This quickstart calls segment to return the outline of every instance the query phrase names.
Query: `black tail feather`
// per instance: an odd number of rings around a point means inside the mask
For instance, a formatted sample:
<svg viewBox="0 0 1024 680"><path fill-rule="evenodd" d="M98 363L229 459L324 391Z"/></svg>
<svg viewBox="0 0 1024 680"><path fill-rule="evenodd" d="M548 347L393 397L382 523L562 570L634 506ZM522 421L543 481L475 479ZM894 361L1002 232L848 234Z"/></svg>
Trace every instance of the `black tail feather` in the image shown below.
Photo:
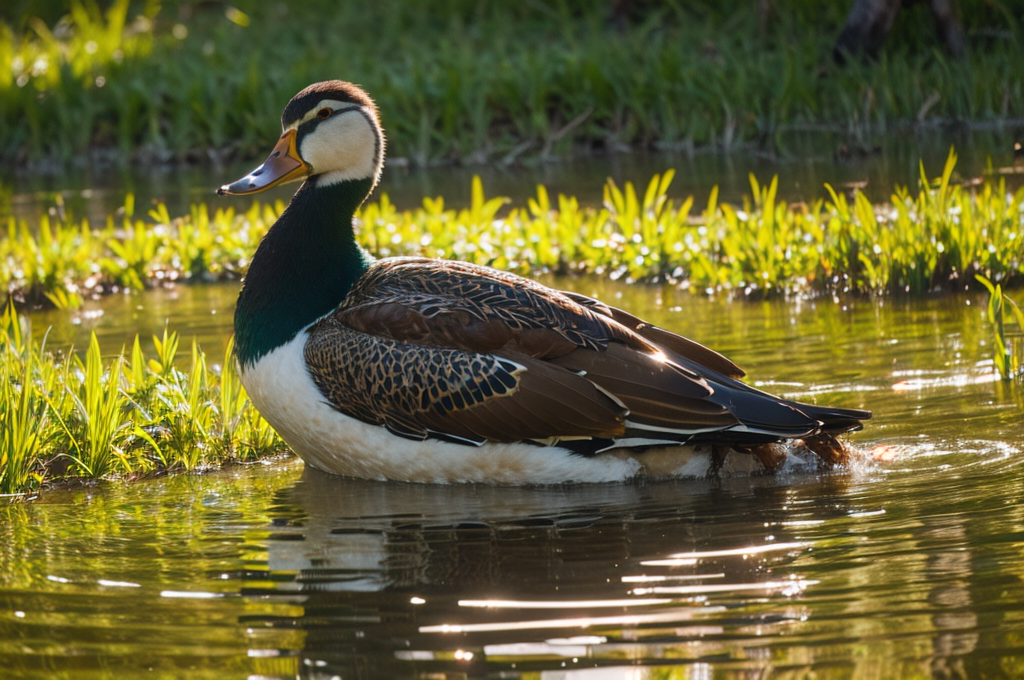
<svg viewBox="0 0 1024 680"><path fill-rule="evenodd" d="M715 392L709 399L726 407L749 429L765 434L772 434L779 438L799 438L819 433L838 434L861 429L861 421L871 419L871 412L866 410L826 407L787 400L758 389L677 354L673 353L671 357L673 361L703 376ZM763 441L762 437L750 437L755 441Z"/></svg>
<svg viewBox="0 0 1024 680"><path fill-rule="evenodd" d="M795 402L795 406L812 418L818 420L821 424L821 431L832 435L859 430L863 427L862 421L870 419L873 415L870 411L855 409L849 409L830 407L825 407Z"/></svg>

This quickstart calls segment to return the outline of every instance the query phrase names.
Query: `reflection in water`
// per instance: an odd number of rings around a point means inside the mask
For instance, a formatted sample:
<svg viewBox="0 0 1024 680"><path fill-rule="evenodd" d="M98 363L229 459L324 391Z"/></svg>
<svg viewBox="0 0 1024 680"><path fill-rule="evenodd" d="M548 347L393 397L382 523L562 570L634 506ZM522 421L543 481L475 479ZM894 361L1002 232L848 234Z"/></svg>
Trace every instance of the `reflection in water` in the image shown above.
<svg viewBox="0 0 1024 680"><path fill-rule="evenodd" d="M1019 452L980 442L955 452L907 443L904 457L890 464L841 473L544 488L402 485L340 479L302 468L298 461L49 494L39 501L0 507L0 661L10 677L78 677L427 678L750 678L1013 677L1024 669L1024 465Z"/></svg>
<svg viewBox="0 0 1024 680"><path fill-rule="evenodd" d="M973 609L968 583L971 573L971 552L964 547L967 543L963 517L935 517L925 522L924 538L944 546L944 550L930 554L927 560L926 573L929 581L936 584L929 594L929 604L938 611L931 617L936 634L933 640L932 676L936 678L968 678L964 663L964 656L975 650L979 639L977 631L978 618Z"/></svg>
<svg viewBox="0 0 1024 680"><path fill-rule="evenodd" d="M956 484L942 497L923 493L914 471L878 470L829 477L751 478L546 489L411 486L339 480L312 470L277 496L278 522L267 552L270 571L290 574L303 596L304 616L282 624L307 631L300 657L307 677L436 677L647 678L802 676L873 678L920 676L940 678L973 677L970 666L987 667L981 639L999 628L981 624L978 611L995 605L989 595L980 604L971 598L971 584L987 577L972 568L973 552L994 547L964 532L973 514L946 515ZM977 464L977 471L1020 476L1021 464L1004 458L1002 463ZM1020 573L1015 573L1013 607L1024 604ZM884 489L918 491L902 503Z"/></svg>
<svg viewBox="0 0 1024 680"><path fill-rule="evenodd" d="M624 659L693 661L711 653L729 655L746 668L764 665L746 651L752 638L783 630L807 616L797 597L816 583L793 565L813 549L813 541L787 540L793 529L778 524L779 509L793 503L799 488L766 478L531 489L419 486L345 481L308 469L299 482L277 496L283 516L267 554L270 571L292 573L304 596L305 617L294 623L308 632L302 655L329 677L416 677L418 672L468 672L475 677L518 668L560 668L567 658L577 668L616 666ZM848 480L836 477L813 485L841 497ZM825 516L845 517L851 510L841 501L825 509ZM738 635L743 644L723 642Z"/></svg>

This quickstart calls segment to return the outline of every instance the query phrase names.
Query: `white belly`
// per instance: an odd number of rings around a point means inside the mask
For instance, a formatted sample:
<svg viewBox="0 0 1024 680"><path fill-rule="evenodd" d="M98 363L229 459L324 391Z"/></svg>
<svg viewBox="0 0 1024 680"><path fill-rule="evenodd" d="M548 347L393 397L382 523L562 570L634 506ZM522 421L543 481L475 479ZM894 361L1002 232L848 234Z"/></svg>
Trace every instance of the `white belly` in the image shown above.
<svg viewBox="0 0 1024 680"><path fill-rule="evenodd" d="M398 437L385 430L339 413L324 399L309 374L302 353L308 336L304 330L296 338L261 358L256 364L243 370L240 377L254 405L296 453L309 465L329 473L361 478L432 483L477 482L496 484L554 484L568 482L613 482L639 477L704 477L710 466L710 456L689 446L673 446L634 455L625 450L586 458L560 448L517 443L490 443L476 447L433 440L415 441ZM729 454L725 471L744 473L761 469L752 456Z"/></svg>

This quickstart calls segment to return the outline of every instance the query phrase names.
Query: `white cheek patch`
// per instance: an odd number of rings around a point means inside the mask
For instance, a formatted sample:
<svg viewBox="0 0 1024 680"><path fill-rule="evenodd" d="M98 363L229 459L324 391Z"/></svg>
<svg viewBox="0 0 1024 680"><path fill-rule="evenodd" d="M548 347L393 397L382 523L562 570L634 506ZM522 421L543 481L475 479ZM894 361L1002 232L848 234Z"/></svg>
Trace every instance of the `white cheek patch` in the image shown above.
<svg viewBox="0 0 1024 680"><path fill-rule="evenodd" d="M313 169L314 174L322 175L317 182L322 185L335 184L347 180L372 178L376 182L381 169L383 150L383 138L369 119L372 115L357 108L347 111L342 111L325 120L303 139L299 154Z"/></svg>

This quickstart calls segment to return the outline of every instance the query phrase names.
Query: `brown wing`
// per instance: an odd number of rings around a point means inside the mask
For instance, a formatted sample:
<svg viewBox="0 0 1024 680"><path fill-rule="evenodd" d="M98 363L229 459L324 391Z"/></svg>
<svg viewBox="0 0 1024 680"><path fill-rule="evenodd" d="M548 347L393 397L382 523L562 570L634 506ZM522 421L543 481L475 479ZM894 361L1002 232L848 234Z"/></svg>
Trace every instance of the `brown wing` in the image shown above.
<svg viewBox="0 0 1024 680"><path fill-rule="evenodd" d="M779 399L735 380L743 371L716 352L589 298L554 290L512 274L464 263L416 258L399 258L377 262L358 280L336 313L313 327L306 357L321 391L340 410L410 437L443 436L476 442L560 438L625 439L629 441L718 441L754 443L848 429L866 416L860 412L815 407Z"/></svg>
<svg viewBox="0 0 1024 680"><path fill-rule="evenodd" d="M620 420L614 429L604 424L604 430L567 415L564 390L570 385L576 390L589 389L627 407L631 424L673 430L656 436L686 440L685 432L699 432L736 426L737 418L712 397L713 390L699 374L666 358L656 346L597 306L597 302L583 297L595 309L579 304L566 294L510 274L464 263L416 258L379 261L359 282L333 317L334 324L374 338L398 342L409 348L432 348L434 358L446 357L440 348L513 359L525 368L523 383L530 388L512 401L502 394L475 404L473 413L459 411L457 423L451 413L417 421L434 430L465 437L469 427L475 435L494 440L539 438L534 421L545 423L547 436L575 437L582 436L607 437L622 433ZM644 326L638 319L622 312L622 318L636 327ZM564 429L550 430L558 422ZM332 404L340 401L336 391ZM421 349L404 349L415 354Z"/></svg>
<svg viewBox="0 0 1024 680"><path fill-rule="evenodd" d="M321 393L337 410L366 422L381 425L400 435L420 439L433 436L471 442L587 437L610 438L623 434L626 408L587 380L569 370L527 356L510 353L488 354L398 341L352 329L333 317L327 317L310 328L304 358Z"/></svg>
<svg viewBox="0 0 1024 680"><path fill-rule="evenodd" d="M744 372L732 361L703 345L650 324L629 313L580 294L554 290L526 278L467 263L416 258L395 258L381 261L357 282L339 313L344 322L370 333L383 334L414 342L427 342L449 347L471 347L477 351L493 351L514 340L527 355L548 358L561 355L577 347L604 349L609 341L617 341L645 352L661 351L681 357L732 378L743 378Z"/></svg>
<svg viewBox="0 0 1024 680"><path fill-rule="evenodd" d="M370 333L416 342L486 351L501 347L513 337L527 347L530 355L549 343L554 353L577 347L601 350L612 340L649 351L658 351L651 343L608 316L596 313L575 302L566 294L522 277L467 263L419 258L393 258L376 262L355 284L336 314L342 322Z"/></svg>
<svg viewBox="0 0 1024 680"><path fill-rule="evenodd" d="M725 429L740 423L727 408L712 400L713 390L708 384L690 379L686 372L674 363L656 355L645 354L619 344L610 344L604 352L580 350L555 358L552 362L580 373L617 397L630 411L630 424L652 426L674 431L685 430L692 432Z"/></svg>

